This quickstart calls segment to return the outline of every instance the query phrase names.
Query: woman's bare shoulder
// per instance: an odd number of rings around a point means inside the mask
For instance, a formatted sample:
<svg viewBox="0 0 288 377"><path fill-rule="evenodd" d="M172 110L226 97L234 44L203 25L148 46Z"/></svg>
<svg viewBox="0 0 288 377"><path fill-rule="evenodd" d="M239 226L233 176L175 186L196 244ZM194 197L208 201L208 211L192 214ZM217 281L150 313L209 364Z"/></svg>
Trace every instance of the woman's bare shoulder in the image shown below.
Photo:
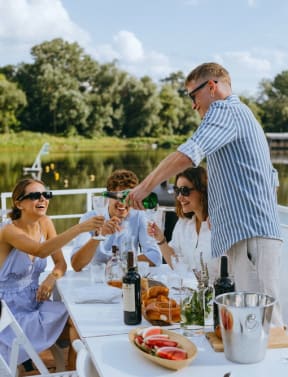
<svg viewBox="0 0 288 377"><path fill-rule="evenodd" d="M49 216L45 215L43 216L39 219L39 222L42 227L43 226L48 226L54 222L52 220Z"/></svg>

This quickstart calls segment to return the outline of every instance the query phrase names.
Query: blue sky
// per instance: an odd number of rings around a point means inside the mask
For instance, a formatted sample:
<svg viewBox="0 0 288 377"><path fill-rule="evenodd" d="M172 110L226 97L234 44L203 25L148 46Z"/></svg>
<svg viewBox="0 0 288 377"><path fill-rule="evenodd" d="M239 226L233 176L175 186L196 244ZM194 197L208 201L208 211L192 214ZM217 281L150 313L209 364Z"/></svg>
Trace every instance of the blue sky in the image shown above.
<svg viewBox="0 0 288 377"><path fill-rule="evenodd" d="M262 79L273 79L278 74L288 69L288 0L122 0L0 0L0 66L25 62L31 62L30 48L44 41L60 37L70 42L77 41L85 51L101 63L117 59L119 67L138 77L148 74L156 81L167 76L172 72L183 71L185 75L198 64L209 61L216 61L226 67L231 74L233 91L238 94L253 95L257 94L259 84Z"/></svg>

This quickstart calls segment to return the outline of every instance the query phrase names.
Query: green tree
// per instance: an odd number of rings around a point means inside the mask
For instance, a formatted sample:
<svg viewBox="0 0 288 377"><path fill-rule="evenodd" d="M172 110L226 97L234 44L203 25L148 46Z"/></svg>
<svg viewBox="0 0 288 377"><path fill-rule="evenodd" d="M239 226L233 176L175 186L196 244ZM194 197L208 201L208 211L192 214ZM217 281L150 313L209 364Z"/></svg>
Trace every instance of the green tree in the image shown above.
<svg viewBox="0 0 288 377"><path fill-rule="evenodd" d="M165 84L170 84L174 89L182 91L184 90L185 75L184 74L182 71L176 71L178 72L173 72L167 77L159 81L163 82Z"/></svg>
<svg viewBox="0 0 288 377"><path fill-rule="evenodd" d="M284 71L277 75L274 80L263 80L260 85L261 90L260 95L257 101L262 111L261 118L264 128L265 132L288 132L288 71Z"/></svg>
<svg viewBox="0 0 288 377"><path fill-rule="evenodd" d="M183 100L179 95L177 90L175 90L171 84L164 84L161 89L159 95L162 107L159 113L160 123L159 121L159 126L157 130L158 135L165 134L170 135L177 134L181 126L182 110Z"/></svg>
<svg viewBox="0 0 288 377"><path fill-rule="evenodd" d="M192 110L191 105L191 101L187 94L184 84L185 80L185 75L182 71L172 73L161 81L165 83L160 92L161 103L163 107L160 115L161 123L161 129L165 130L165 123L171 125L168 127L169 133L181 135L187 135L196 129L200 122L200 118L197 112ZM173 127L171 127L173 123Z"/></svg>
<svg viewBox="0 0 288 377"><path fill-rule="evenodd" d="M90 109L90 114L88 120L90 129L93 134L102 134L118 136L122 136L123 101L121 94L126 83L129 77L127 73L118 69L117 69L115 61L111 63L101 65L98 72L97 72L92 81L92 86L93 88L89 94L88 98Z"/></svg>
<svg viewBox="0 0 288 377"><path fill-rule="evenodd" d="M33 47L31 53L35 61L33 64L25 64L20 66L17 73L17 78L27 94L28 102L27 110L23 116L26 128L36 131L44 131L55 134L58 133L70 134L76 132L83 134L88 133L89 125L87 121L89 114L89 109L88 94L93 89L92 85L94 77L99 69L99 64L88 56L84 54L83 49L76 43L70 43L66 42L61 39L56 39L49 42L45 42L37 46ZM67 111L69 103L69 111Z"/></svg>
<svg viewBox="0 0 288 377"><path fill-rule="evenodd" d="M131 77L122 88L121 97L123 104L123 116L121 120L122 130L122 136L130 137L141 136L157 136L157 130L159 126L159 113L161 106L156 84L147 76L145 76L139 80L135 78Z"/></svg>
<svg viewBox="0 0 288 377"><path fill-rule="evenodd" d="M16 130L20 123L17 118L22 109L26 106L26 97L24 92L18 88L16 84L7 80L3 74L0 74L0 133L7 133L11 130Z"/></svg>
<svg viewBox="0 0 288 377"><path fill-rule="evenodd" d="M241 101L247 105L253 113L256 118L260 124L262 124L262 120L263 112L262 108L257 104L256 100L252 97L250 97L240 96Z"/></svg>

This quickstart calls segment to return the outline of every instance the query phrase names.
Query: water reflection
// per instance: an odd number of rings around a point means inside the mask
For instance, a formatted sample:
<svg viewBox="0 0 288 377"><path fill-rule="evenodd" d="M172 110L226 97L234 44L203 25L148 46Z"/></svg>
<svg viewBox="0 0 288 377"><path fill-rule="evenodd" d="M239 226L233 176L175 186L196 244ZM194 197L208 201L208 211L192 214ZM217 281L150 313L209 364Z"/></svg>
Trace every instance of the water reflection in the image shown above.
<svg viewBox="0 0 288 377"><path fill-rule="evenodd" d="M42 157L42 179L51 190L68 188L71 189L84 188L105 187L107 178L116 168L125 168L133 170L141 180L156 166L159 161L167 155L168 151L148 151L136 151L108 153L98 152L88 152L52 153ZM0 185L0 192L10 192L18 180L26 176L30 176L33 174L24 175L22 167L31 166L36 156L28 153L14 152L0 156L0 172L1 176ZM57 214L83 213L86 208L86 195L72 196L57 196L50 201L49 213ZM63 226L63 220L55 220L56 224L57 230L61 231L79 221L75 219L66 220ZM9 201L6 206L11 207Z"/></svg>
<svg viewBox="0 0 288 377"><path fill-rule="evenodd" d="M77 152L55 153L51 152L42 158L42 179L48 185L50 189L66 189L104 187L106 182L106 178L110 175L112 171L118 168L125 168L133 170L141 180L170 152L166 150L147 150L145 151L109 152ZM12 191L15 184L19 179L24 177L23 170L23 166L31 166L36 156L36 153L23 152L3 153L0 157L0 172L1 176L0 185L0 192ZM86 204L85 195L78 196L75 201L75 196L59 197L54 197L50 204L50 212L54 214L73 213L83 213ZM284 205L288 205L288 164L281 163L273 164L279 173L280 187L278 191L278 203ZM65 225L57 226L57 222L61 220L56 220L57 231L63 230L69 226L74 224L78 221L74 219L69 220L65 219Z"/></svg>

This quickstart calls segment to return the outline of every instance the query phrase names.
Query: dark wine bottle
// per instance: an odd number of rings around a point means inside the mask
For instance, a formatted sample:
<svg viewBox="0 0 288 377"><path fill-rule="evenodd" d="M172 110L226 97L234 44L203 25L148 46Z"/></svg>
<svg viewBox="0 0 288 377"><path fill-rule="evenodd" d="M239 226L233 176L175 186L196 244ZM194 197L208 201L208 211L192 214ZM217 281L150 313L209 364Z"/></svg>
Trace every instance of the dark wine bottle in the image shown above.
<svg viewBox="0 0 288 377"><path fill-rule="evenodd" d="M220 266L220 277L214 281L214 286L215 298L219 295L224 293L233 292L235 291L235 284L233 279L229 276L228 271L228 258L227 256L223 256L221 257ZM214 303L213 317L214 321L214 330L219 337L220 334L220 326L218 308L218 304Z"/></svg>
<svg viewBox="0 0 288 377"><path fill-rule="evenodd" d="M136 325L140 323L142 319L141 306L141 278L136 270L136 266L134 266L134 251L128 251L127 260L127 273L123 277L123 282L122 286L123 294L124 323L127 325Z"/></svg>
<svg viewBox="0 0 288 377"><path fill-rule="evenodd" d="M147 196L147 197L143 199L142 203L144 208L147 209L152 209L156 207L158 203L158 198L156 193L152 192ZM111 191L106 191L101 194L104 196L110 198L116 199L121 201L124 202L126 198L130 191L131 190L124 190L122 191L115 192Z"/></svg>

